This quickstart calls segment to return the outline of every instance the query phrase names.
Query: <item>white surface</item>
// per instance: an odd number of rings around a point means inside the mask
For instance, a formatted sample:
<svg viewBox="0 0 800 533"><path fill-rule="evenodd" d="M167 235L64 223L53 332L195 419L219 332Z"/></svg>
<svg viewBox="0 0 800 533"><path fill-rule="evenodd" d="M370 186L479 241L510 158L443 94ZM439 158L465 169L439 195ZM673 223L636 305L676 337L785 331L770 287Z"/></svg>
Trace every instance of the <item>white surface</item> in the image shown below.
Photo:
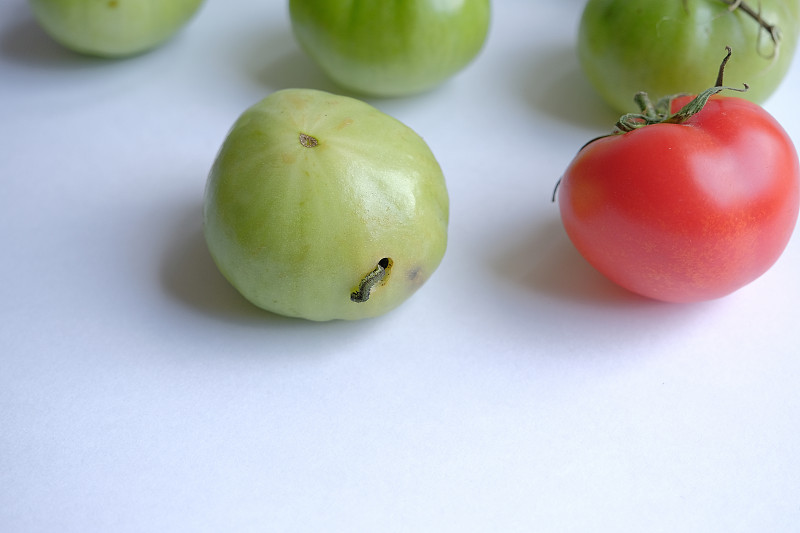
<svg viewBox="0 0 800 533"><path fill-rule="evenodd" d="M443 87L421 97L370 102L410 125L428 141L445 171L451 196L450 244L443 264L423 290L392 314L368 322L315 324L273 316L251 307L216 273L201 236L201 203L206 174L225 133L240 112L275 89L300 85L336 91L299 50L291 35L283 1L211 0L178 38L151 54L120 62L94 61L62 51L38 30L22 0L0 4L0 280L0 532L286 531L347 532L797 531L800 526L800 237L796 234L780 261L762 278L728 298L699 305L665 305L637 298L606 282L578 256L564 234L550 194L557 179L583 141L609 130L616 117L597 100L578 70L573 45L581 1L497 0L490 40L476 63ZM800 142L800 66L796 60L789 78L766 106Z"/></svg>

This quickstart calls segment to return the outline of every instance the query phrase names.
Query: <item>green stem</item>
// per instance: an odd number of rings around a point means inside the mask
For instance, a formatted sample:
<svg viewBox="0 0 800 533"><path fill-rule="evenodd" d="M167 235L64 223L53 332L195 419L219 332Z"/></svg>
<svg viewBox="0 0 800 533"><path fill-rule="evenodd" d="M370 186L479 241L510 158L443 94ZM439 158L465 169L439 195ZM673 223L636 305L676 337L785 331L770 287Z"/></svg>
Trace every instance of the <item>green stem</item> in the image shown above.
<svg viewBox="0 0 800 533"><path fill-rule="evenodd" d="M718 74L716 79L715 86L718 87L725 85L723 80L724 76L724 71L729 60L732 54L732 50L730 46L726 46L725 48L727 52L726 56L723 59L718 70Z"/></svg>
<svg viewBox="0 0 800 533"><path fill-rule="evenodd" d="M724 74L725 68L732 54L731 46L726 46L727 53L720 65L715 86L703 91L675 113L671 113L671 102L677 95L662 98L654 107L646 93L641 92L636 95L634 99L642 112L623 115L616 125L618 133L624 133L642 127L658 123L679 124L684 122L701 110L712 96L724 90L731 90L739 92L745 92L750 88L746 83L742 89L724 86Z"/></svg>

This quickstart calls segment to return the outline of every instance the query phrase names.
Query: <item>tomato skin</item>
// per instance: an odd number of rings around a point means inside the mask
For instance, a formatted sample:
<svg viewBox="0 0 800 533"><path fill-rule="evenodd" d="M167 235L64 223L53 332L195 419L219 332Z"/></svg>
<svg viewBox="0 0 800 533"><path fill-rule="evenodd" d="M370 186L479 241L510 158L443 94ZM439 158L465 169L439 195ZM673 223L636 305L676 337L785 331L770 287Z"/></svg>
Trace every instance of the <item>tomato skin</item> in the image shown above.
<svg viewBox="0 0 800 533"><path fill-rule="evenodd" d="M772 266L786 247L797 221L800 202L800 173L797 154L789 136L772 116L757 105L738 97L713 97L700 112L681 124L656 124L592 141L581 150L567 168L558 190L560 213L569 238L589 263L615 283L644 296L673 303L709 300L725 296L758 278ZM673 110L685 104L688 98L675 100Z"/></svg>
<svg viewBox="0 0 800 533"><path fill-rule="evenodd" d="M336 84L358 94L385 97L405 96L431 90L463 69L476 58L486 41L491 17L490 0L380 0L363 1L342 0L289 0L289 11L293 33L303 49Z"/></svg>
<svg viewBox="0 0 800 533"><path fill-rule="evenodd" d="M88 0L29 0L29 4L38 23L47 34L64 47L82 54L110 58L121 58L145 52L162 44L188 23L201 7L203 0L138 0L119 2Z"/></svg>
<svg viewBox="0 0 800 533"><path fill-rule="evenodd" d="M742 97L757 103L763 103L781 83L790 67L796 49L800 24L800 2L796 0L747 0L748 4L760 13L764 20L779 27L781 43L776 51L767 32L741 9L731 11L731 7L721 0L588 0L582 14L578 32L577 52L582 69L590 83L608 104L621 113L633 111L632 95L639 91L645 91L655 99L680 92L700 92L711 84L725 46L730 46L736 55L725 71L728 85L740 87L747 82L752 88Z"/></svg>
<svg viewBox="0 0 800 533"><path fill-rule="evenodd" d="M364 319L379 316L399 306L418 290L437 269L446 251L449 214L449 198L442 170L426 142L408 126L360 100L311 89L285 89L273 93L244 111L227 134L210 170L205 188L203 214L205 239L212 258L223 276L250 302L273 313L316 321Z"/></svg>

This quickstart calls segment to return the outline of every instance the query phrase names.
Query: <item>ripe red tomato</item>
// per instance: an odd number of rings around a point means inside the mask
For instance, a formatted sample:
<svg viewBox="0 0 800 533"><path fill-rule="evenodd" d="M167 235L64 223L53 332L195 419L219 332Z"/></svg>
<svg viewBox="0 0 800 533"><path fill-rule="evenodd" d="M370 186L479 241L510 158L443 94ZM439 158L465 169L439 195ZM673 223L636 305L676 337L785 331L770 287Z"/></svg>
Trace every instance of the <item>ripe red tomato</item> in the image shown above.
<svg viewBox="0 0 800 533"><path fill-rule="evenodd" d="M734 96L713 96L701 110L681 123L656 123L595 140L580 150L563 175L558 191L559 210L568 236L586 260L612 281L634 292L663 301L686 302L707 300L725 296L759 277L771 267L785 249L797 221L800 198L800 176L797 153L787 133L772 116L756 104ZM672 113L692 98L686 97L672 101Z"/></svg>

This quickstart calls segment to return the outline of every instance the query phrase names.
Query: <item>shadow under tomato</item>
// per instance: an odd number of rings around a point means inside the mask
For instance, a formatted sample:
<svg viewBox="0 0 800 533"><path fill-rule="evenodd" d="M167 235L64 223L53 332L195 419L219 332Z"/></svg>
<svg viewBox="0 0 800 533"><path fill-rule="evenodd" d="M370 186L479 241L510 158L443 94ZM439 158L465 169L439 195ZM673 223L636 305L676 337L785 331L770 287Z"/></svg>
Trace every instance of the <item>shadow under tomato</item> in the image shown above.
<svg viewBox="0 0 800 533"><path fill-rule="evenodd" d="M21 11L18 17L14 17L0 36L0 53L5 58L15 63L33 67L76 69L94 68L107 64L107 60L82 55L71 51L58 44L41 29L31 13Z"/></svg>
<svg viewBox="0 0 800 533"><path fill-rule="evenodd" d="M260 27L241 38L237 45L238 49L230 54L235 58L244 58L240 66L245 75L258 86L273 90L292 88L306 88L324 91L361 100L379 108L391 107L393 102L403 102L413 98L417 102L429 95L434 95L439 90L447 85L447 81L425 92L394 96L380 96L358 92L339 85L330 78L325 73L298 44L289 27L281 26L265 31Z"/></svg>
<svg viewBox="0 0 800 533"><path fill-rule="evenodd" d="M161 273L161 282L168 293L190 308L203 314L239 322L283 318L263 311L251 304L232 287L218 270L207 248L202 230L202 206L195 206L177 223L165 255Z"/></svg>
<svg viewBox="0 0 800 533"><path fill-rule="evenodd" d="M370 331L380 332L381 317L357 321L336 320L325 322L318 322L278 315L259 308L248 301L221 275L208 250L202 230L202 206L193 204L178 218L168 239L160 274L161 283L166 293L202 319L210 319L217 323L226 323L264 331L269 334L273 344L278 339L285 337L281 343L284 347L291 346L293 350L305 354L326 353L335 347L340 349L360 339L370 337ZM220 334L225 335L225 331L217 330Z"/></svg>
<svg viewBox="0 0 800 533"><path fill-rule="evenodd" d="M530 343L551 342L565 343L575 349L577 353L614 353L643 354L647 351L673 339L678 335L689 336L705 321L701 316L710 312L719 304L714 302L695 304L671 304L642 297L618 286L603 276L588 263L573 246L558 219L554 218L535 229L529 225L522 227L498 244L497 258L491 265L497 277L514 288L506 293L516 293L516 313L524 315L529 328ZM519 302L527 296L531 298L527 304Z"/></svg>
<svg viewBox="0 0 800 533"><path fill-rule="evenodd" d="M0 36L0 55L14 63L34 69L43 69L66 72L73 71L87 71L115 69L123 69L125 65L142 57L151 56L161 49L165 49L181 37L180 31L171 39L154 48L141 53L123 57L102 57L84 54L69 49L52 39L40 26L30 11L20 10L18 16L14 16Z"/></svg>
<svg viewBox="0 0 800 533"><path fill-rule="evenodd" d="M540 294L558 299L587 304L618 305L660 305L658 303L630 292L611 282L591 266L572 245L558 218L527 232L518 231L510 234L510 239L503 243L504 249L500 251L495 267L497 271L503 278Z"/></svg>
<svg viewBox="0 0 800 533"><path fill-rule="evenodd" d="M518 70L521 79L517 80L517 85L523 93L523 97L531 107L554 118L559 121L603 131L612 129L619 117L595 92L581 70L575 49L571 47L560 47L529 52L526 56L528 63Z"/></svg>
<svg viewBox="0 0 800 533"><path fill-rule="evenodd" d="M299 46L289 28L283 25L270 28L266 30L259 24L249 30L242 31L237 41L232 44L233 48L230 52L231 60L237 62L245 77L258 86L270 90L277 90L289 88L308 88L343 94L344 90L335 85Z"/></svg>

